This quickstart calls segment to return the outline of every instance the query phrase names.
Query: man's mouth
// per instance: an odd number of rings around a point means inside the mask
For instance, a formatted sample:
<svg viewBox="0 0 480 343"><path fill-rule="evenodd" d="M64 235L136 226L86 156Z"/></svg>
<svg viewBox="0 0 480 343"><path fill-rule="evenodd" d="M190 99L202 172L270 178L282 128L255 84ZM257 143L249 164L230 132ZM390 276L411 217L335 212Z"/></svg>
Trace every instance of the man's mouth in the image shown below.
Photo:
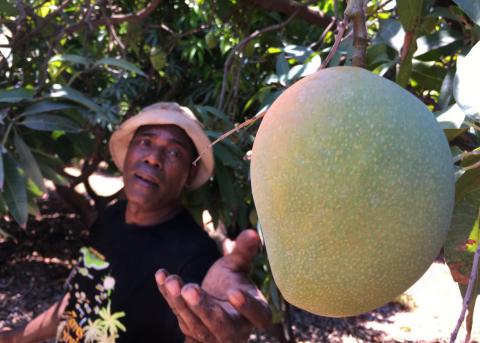
<svg viewBox="0 0 480 343"><path fill-rule="evenodd" d="M141 182L146 184L152 186L158 187L159 185L157 181L152 178L148 176L136 174L134 174L134 176L136 179L141 181Z"/></svg>

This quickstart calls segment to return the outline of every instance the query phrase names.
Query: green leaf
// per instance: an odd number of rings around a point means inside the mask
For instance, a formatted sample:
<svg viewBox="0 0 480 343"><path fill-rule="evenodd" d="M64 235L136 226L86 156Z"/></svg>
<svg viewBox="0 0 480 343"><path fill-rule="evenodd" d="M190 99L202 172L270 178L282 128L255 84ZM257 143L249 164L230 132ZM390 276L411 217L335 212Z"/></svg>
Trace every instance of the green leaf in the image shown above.
<svg viewBox="0 0 480 343"><path fill-rule="evenodd" d="M454 1L470 18L475 23L480 26L480 2L477 0L454 0Z"/></svg>
<svg viewBox="0 0 480 343"><path fill-rule="evenodd" d="M52 88L54 89L50 94L50 98L61 98L73 101L80 104L85 107L95 112L100 113L102 112L102 110L99 105L98 105L92 100L79 91L64 85L54 84Z"/></svg>
<svg viewBox="0 0 480 343"><path fill-rule="evenodd" d="M135 73L144 77L148 76L139 68L133 64L123 59L111 58L103 58L95 62L94 66L105 65L109 65L113 66Z"/></svg>
<svg viewBox="0 0 480 343"><path fill-rule="evenodd" d="M4 147L0 146L0 192L3 192L4 178L4 173L3 156L3 148Z"/></svg>
<svg viewBox="0 0 480 343"><path fill-rule="evenodd" d="M455 186L456 192L455 198L457 203L461 201L465 196L480 189L480 168L474 168L472 169L466 170L456 182Z"/></svg>
<svg viewBox="0 0 480 343"><path fill-rule="evenodd" d="M386 44L394 49L399 53L400 53L402 47L403 47L405 32L401 24L397 20L391 19L385 20L380 20L380 29L378 33L378 37L381 42L385 42Z"/></svg>
<svg viewBox="0 0 480 343"><path fill-rule="evenodd" d="M80 64L86 66L87 66L92 62L87 58L85 57L80 55L70 54L63 54L61 55L57 55L53 57L49 60L49 63L57 61L65 62L69 62L75 64Z"/></svg>
<svg viewBox="0 0 480 343"><path fill-rule="evenodd" d="M234 156L230 150L223 144L222 143L224 142L220 142L213 147L215 157L216 157L225 165L232 166L230 167L235 167L238 162L238 161Z"/></svg>
<svg viewBox="0 0 480 343"><path fill-rule="evenodd" d="M460 284L464 285L468 284L468 278L472 268L473 256L478 247L480 239L479 222L478 222L480 199L480 190L467 195L463 198L456 205L453 213L452 222L445 246L445 258L450 269L454 280Z"/></svg>
<svg viewBox="0 0 480 343"><path fill-rule="evenodd" d="M414 60L413 63L411 78L418 82L422 89L435 90L440 90L443 80L446 74L446 70L440 67L433 62L422 62Z"/></svg>
<svg viewBox="0 0 480 343"><path fill-rule="evenodd" d="M455 129L459 129L463 123L465 119L465 114L456 103L449 108L445 111L441 112L437 117L437 122L439 122L443 128Z"/></svg>
<svg viewBox="0 0 480 343"><path fill-rule="evenodd" d="M285 86L287 83L286 84L289 69L290 69L284 53L281 53L276 59L276 73L279 78L280 85L281 84Z"/></svg>
<svg viewBox="0 0 480 343"><path fill-rule="evenodd" d="M68 118L62 116L50 114L38 114L26 117L21 123L23 125L32 129L43 131L56 131L54 130L69 132L78 132L83 131L81 127L73 121Z"/></svg>
<svg viewBox="0 0 480 343"><path fill-rule="evenodd" d="M433 61L437 60L442 56L455 54L463 45L463 37L461 33L453 30L441 30L429 35L420 37L417 40L417 49L414 56L416 59L426 61Z"/></svg>
<svg viewBox="0 0 480 343"><path fill-rule="evenodd" d="M33 92L34 91L23 88L17 88L13 89L5 90L0 90L0 103L15 103L27 100L27 101L31 101L33 96Z"/></svg>
<svg viewBox="0 0 480 343"><path fill-rule="evenodd" d="M5 181L5 187L2 194L6 204L12 216L19 225L23 228L25 228L28 220L28 210L27 195L24 178L19 171L16 161L11 158L8 154L4 154Z"/></svg>
<svg viewBox="0 0 480 343"><path fill-rule="evenodd" d="M202 115L203 118L207 119L207 115L208 113L212 115L216 118L221 120L226 126L227 129L230 129L234 127L234 125L225 113L214 107L210 106L200 106L200 105L194 107L195 110Z"/></svg>
<svg viewBox="0 0 480 343"><path fill-rule="evenodd" d="M438 101L438 105L442 110L446 108L449 104L453 96L453 89L454 77L455 73L454 73L453 69L448 72L443 81L441 86L440 93Z"/></svg>
<svg viewBox="0 0 480 343"><path fill-rule="evenodd" d="M18 154L19 154L21 163L26 173L40 189L43 193L47 192L44 184L43 177L39 168L37 162L32 153L30 149L16 131L14 133L14 144Z"/></svg>
<svg viewBox="0 0 480 343"><path fill-rule="evenodd" d="M23 116L27 116L29 115L42 113L63 110L72 108L76 107L71 104L55 102L45 100L37 103L26 108L21 114Z"/></svg>
<svg viewBox="0 0 480 343"><path fill-rule="evenodd" d="M47 165L39 163L39 166L42 173L46 179L50 180L55 184L57 185L68 186L70 185L69 181L62 175L58 173L52 168Z"/></svg>
<svg viewBox="0 0 480 343"><path fill-rule="evenodd" d="M16 8L10 1L6 0L0 0L0 7L2 12L2 16L10 16L15 17L13 16L18 16L18 12Z"/></svg>
<svg viewBox="0 0 480 343"><path fill-rule="evenodd" d="M397 9L400 19L400 21L405 31L413 31L419 22L422 12L423 0L397 0Z"/></svg>
<svg viewBox="0 0 480 343"><path fill-rule="evenodd" d="M321 58L319 55L315 55L305 63L300 65L297 65L293 67L288 71L287 80L291 83L292 83L300 78L311 74L317 71L318 69L321 65Z"/></svg>
<svg viewBox="0 0 480 343"><path fill-rule="evenodd" d="M458 104L467 115L474 115L480 112L480 97L478 91L478 83L480 79L480 42L477 42L476 44L465 57L459 56L457 60L457 70L454 81L453 94Z"/></svg>
<svg viewBox="0 0 480 343"><path fill-rule="evenodd" d="M285 53L287 58L294 58L300 63L304 63L310 56L313 52L311 48L304 46L289 44L291 45L288 45L283 48L283 52Z"/></svg>
<svg viewBox="0 0 480 343"><path fill-rule="evenodd" d="M370 70L382 64L392 61L391 55L389 57L387 45L383 43L377 44L368 46L367 48L366 61L367 65Z"/></svg>
<svg viewBox="0 0 480 343"><path fill-rule="evenodd" d="M221 196L222 202L224 204L230 208L235 208L238 201L236 194L234 185L234 181L232 177L229 173L227 169L220 160L215 160L215 178L218 184Z"/></svg>

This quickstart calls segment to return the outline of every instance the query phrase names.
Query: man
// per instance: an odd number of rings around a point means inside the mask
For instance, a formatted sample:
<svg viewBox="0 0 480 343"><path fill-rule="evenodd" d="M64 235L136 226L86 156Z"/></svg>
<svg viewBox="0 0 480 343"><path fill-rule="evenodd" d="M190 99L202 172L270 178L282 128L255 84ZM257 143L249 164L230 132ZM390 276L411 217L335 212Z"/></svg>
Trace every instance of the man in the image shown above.
<svg viewBox="0 0 480 343"><path fill-rule="evenodd" d="M213 155L209 140L191 111L174 103L158 103L144 109L140 113L124 122L112 136L109 145L113 160L123 173L126 201L120 201L107 209L92 227L89 246L81 249L82 257L67 282L68 291L65 297L22 329L0 335L0 342L38 342L57 335L57 342L200 342L217 343L246 341L252 326L267 327L270 321L270 314L266 301L258 290L246 277L260 240L254 231L245 231L238 238L233 252L221 258L213 242L181 205L180 199L183 191L198 188L211 177L213 169ZM202 157L197 165L192 164L200 151Z"/></svg>

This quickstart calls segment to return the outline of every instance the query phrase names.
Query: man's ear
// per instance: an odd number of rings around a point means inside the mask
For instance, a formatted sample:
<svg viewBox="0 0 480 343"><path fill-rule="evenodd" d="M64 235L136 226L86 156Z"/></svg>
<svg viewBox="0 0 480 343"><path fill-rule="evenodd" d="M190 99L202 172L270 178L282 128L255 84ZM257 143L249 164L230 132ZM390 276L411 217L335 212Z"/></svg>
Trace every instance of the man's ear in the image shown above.
<svg viewBox="0 0 480 343"><path fill-rule="evenodd" d="M198 162L197 164L193 164L193 162L190 167L189 174L187 180L185 184L185 188L190 189L193 182L194 181L198 171L199 166Z"/></svg>

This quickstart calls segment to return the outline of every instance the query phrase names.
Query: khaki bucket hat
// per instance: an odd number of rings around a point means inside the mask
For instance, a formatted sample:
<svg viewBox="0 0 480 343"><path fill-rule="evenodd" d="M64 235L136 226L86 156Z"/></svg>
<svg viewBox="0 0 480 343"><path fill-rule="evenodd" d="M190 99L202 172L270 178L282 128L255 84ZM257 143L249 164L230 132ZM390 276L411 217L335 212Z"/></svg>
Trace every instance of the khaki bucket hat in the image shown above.
<svg viewBox="0 0 480 343"><path fill-rule="evenodd" d="M197 174L188 189L193 190L203 185L212 176L214 165L214 158L212 149L210 145L210 141L203 129L201 124L190 109L179 105L173 102L158 102L143 109L136 115L131 117L122 123L120 126L112 135L109 142L109 147L112 158L119 170L123 172L123 167L127 151L131 140L139 127L147 125L175 125L183 129L190 138L194 144L198 153L201 157L198 163Z"/></svg>

